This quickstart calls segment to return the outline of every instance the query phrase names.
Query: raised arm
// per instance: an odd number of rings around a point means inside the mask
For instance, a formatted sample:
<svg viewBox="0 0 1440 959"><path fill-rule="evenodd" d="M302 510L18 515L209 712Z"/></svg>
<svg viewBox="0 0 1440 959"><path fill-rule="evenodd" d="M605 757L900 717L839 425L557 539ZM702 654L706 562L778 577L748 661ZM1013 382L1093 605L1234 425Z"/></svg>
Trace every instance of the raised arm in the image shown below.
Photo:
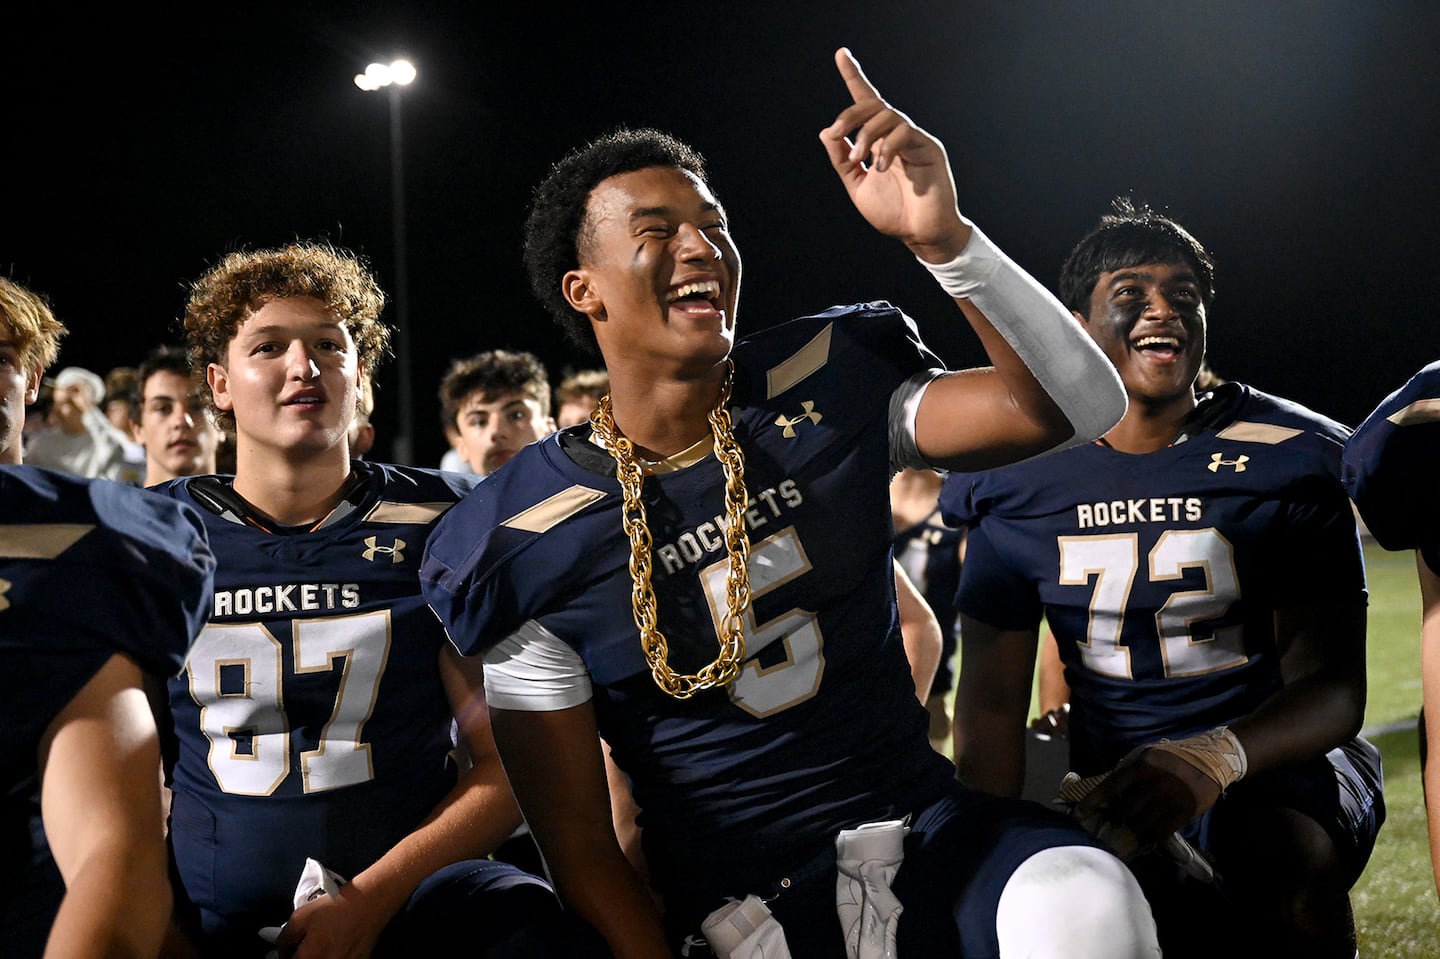
<svg viewBox="0 0 1440 959"><path fill-rule="evenodd" d="M914 417L914 436L920 452L933 465L966 470L990 468L1100 437L1118 422L1126 409L1126 396L1113 366L1059 301L1000 251L959 213L953 176L943 144L885 101L844 47L836 52L836 64L853 101L820 135L832 165L857 209L878 232L902 240L956 301L985 348L994 367L945 376L929 385L920 399Z"/></svg>

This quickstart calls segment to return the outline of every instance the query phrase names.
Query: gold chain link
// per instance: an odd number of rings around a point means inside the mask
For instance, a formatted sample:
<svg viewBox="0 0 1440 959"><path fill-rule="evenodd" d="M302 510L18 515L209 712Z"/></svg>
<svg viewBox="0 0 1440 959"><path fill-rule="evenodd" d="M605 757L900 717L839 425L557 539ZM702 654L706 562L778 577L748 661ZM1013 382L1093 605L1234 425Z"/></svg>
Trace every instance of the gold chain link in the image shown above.
<svg viewBox="0 0 1440 959"><path fill-rule="evenodd" d="M744 482L744 456L734 436L728 410L734 367L730 360L718 402L708 415L717 454L724 470L726 511L725 542L729 563L726 580L727 608L719 630L719 654L715 660L694 675L676 674L668 664L668 643L658 626L656 598L651 583L652 540L642 499L643 472L635 456L633 443L616 430L610 394L604 394L591 418L593 431L615 460L623 497L623 526L631 545L632 606L644 653L658 688L678 699L688 699L700 690L727 685L736 678L745 655L744 614L751 600L747 566L749 546L744 518L749 501Z"/></svg>

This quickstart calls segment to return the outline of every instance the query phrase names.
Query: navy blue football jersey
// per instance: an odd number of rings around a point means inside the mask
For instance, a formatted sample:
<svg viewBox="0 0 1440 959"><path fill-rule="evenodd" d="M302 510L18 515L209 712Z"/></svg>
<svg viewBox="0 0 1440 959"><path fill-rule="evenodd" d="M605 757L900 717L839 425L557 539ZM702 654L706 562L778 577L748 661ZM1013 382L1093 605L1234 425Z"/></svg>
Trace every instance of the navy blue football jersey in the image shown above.
<svg viewBox="0 0 1440 959"><path fill-rule="evenodd" d="M0 676L0 699L6 721L0 725L0 786L7 790L35 771L37 742L52 719L116 652L124 653L150 674L166 678L179 672L188 647L202 625L215 565L197 512L125 484L87 480L37 467L0 466Z"/></svg>
<svg viewBox="0 0 1440 959"><path fill-rule="evenodd" d="M1003 629L1035 628L1043 616L1056 636L1071 691L1070 735L1073 767L1084 774L1108 769L1135 745L1209 729L1249 712L1283 683L1272 621L1275 609L1312 603L1367 602L1363 558L1353 514L1339 477L1346 427L1292 403L1232 382L1204 399L1183 442L1143 455L1129 455L1095 442L1002 469L948 476L940 497L945 516L973 516L957 603L962 614Z"/></svg>
<svg viewBox="0 0 1440 959"><path fill-rule="evenodd" d="M206 932L280 924L292 911L291 897L307 856L348 877L368 866L418 825L457 780L452 715L438 668L445 632L420 595L417 573L427 538L437 520L478 482L478 477L355 460L356 483L330 519L317 528L266 530L243 523L226 506L227 481L213 477L181 478L156 489L181 501L200 504L218 564L208 621L168 691L175 735L171 837L184 892L201 913Z"/></svg>
<svg viewBox="0 0 1440 959"><path fill-rule="evenodd" d="M918 371L943 365L920 343L912 322L887 303L832 309L770 328L736 344L731 416L745 459L752 604L746 615L746 658L735 682L679 701L658 689L643 653L631 606L630 544L622 529L622 504L613 459L589 441L589 425L570 428L527 448L443 519L429 545L421 583L461 652L480 653L523 628L555 636L579 655L591 676L596 719L618 765L632 777L651 873L659 887L744 884L833 842L837 829L907 810L935 796L954 771L927 743L927 715L916 698L900 637L894 595L887 406L895 387ZM673 669L691 674L718 655L717 619L726 611L722 467L713 455L683 469L646 477L644 495L653 545L653 587Z"/></svg>
<svg viewBox="0 0 1440 959"><path fill-rule="evenodd" d="M0 705L0 886L0 928L4 928L4 954L40 956L65 888L47 848L39 816L37 747L47 727L111 657L122 652L152 676L165 678L179 672L187 649L203 624L215 565L196 511L128 485L23 466L0 466Z"/></svg>
<svg viewBox="0 0 1440 959"><path fill-rule="evenodd" d="M1395 550L1440 545L1440 498L1435 491L1435 479L1440 473L1440 360L1419 370L1402 387L1388 396L1358 427L1348 441L1343 456L1342 479L1370 533L1384 549Z"/></svg>

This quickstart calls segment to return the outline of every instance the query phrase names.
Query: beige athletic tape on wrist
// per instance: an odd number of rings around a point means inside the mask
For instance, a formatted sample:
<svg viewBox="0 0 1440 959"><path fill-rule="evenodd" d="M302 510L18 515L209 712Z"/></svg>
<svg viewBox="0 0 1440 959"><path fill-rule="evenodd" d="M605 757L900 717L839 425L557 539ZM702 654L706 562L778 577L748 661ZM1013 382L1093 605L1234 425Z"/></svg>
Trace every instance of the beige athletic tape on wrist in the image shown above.
<svg viewBox="0 0 1440 959"><path fill-rule="evenodd" d="M1222 793L1231 785L1245 776L1248 766L1246 754L1237 737L1224 725L1200 734L1178 740L1160 740L1144 748L1162 750L1176 755L1206 775L1219 785Z"/></svg>

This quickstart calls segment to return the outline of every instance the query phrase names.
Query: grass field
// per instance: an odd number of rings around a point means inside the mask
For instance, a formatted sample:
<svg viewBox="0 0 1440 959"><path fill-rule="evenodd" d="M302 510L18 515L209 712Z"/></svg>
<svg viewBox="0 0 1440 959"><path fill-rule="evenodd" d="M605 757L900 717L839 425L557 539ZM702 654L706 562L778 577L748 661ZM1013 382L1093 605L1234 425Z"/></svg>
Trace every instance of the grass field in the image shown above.
<svg viewBox="0 0 1440 959"><path fill-rule="evenodd" d="M1440 956L1440 913L1429 861L1419 770L1416 718L1421 700L1419 661L1420 602L1413 553L1388 553L1371 544L1366 549L1370 594L1367 667L1369 687L1366 722L1369 737L1382 751L1388 814L1368 867L1352 894L1363 958L1370 959L1435 959Z"/></svg>

